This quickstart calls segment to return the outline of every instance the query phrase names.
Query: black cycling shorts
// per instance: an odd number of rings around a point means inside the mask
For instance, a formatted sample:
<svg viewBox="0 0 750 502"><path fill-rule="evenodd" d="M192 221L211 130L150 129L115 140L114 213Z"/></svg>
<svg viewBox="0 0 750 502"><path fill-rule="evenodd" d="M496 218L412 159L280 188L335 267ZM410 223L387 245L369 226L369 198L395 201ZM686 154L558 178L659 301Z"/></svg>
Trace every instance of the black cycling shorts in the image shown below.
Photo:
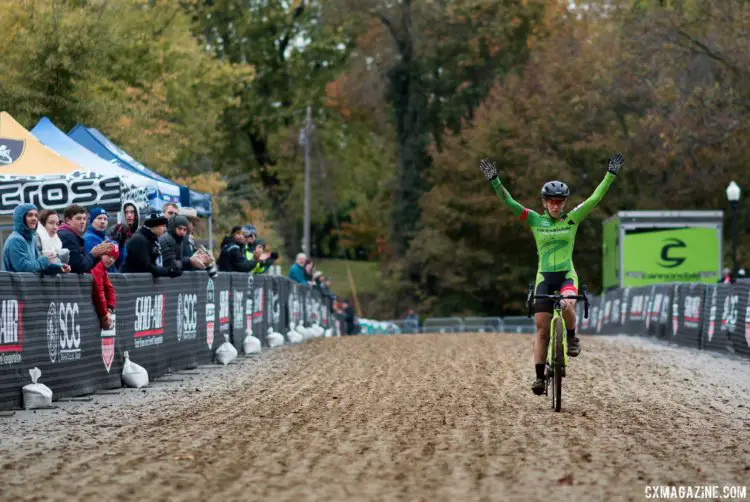
<svg viewBox="0 0 750 502"><path fill-rule="evenodd" d="M560 272L542 272L537 275L537 281L535 294L546 294L550 295L557 291L561 293L570 292L577 296L578 292L578 278L575 271L564 271ZM534 303L534 313L548 313L552 314L554 309L554 301L547 299L536 299Z"/></svg>

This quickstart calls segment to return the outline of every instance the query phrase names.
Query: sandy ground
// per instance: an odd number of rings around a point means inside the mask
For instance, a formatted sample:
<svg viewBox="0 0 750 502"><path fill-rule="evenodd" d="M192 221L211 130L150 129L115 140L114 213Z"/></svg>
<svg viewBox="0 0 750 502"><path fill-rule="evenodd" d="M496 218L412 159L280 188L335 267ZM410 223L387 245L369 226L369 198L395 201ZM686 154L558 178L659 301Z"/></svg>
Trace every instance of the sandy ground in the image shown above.
<svg viewBox="0 0 750 502"><path fill-rule="evenodd" d="M57 403L57 410L21 411L0 419L0 500L409 500L643 500L646 485L750 485L750 363L624 337L583 337L583 354L573 361L563 388L563 413L551 412L549 398L531 395L532 372L530 335L447 334L355 337L316 340L303 345L281 348L233 365L176 374L144 390L123 389L116 395L95 395L91 401Z"/></svg>

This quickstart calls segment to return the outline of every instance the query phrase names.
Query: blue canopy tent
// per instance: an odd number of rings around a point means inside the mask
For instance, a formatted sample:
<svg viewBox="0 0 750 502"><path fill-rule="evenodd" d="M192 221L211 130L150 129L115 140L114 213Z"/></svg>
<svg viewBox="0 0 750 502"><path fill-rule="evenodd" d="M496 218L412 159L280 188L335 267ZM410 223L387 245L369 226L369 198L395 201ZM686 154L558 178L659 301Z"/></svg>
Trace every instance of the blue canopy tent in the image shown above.
<svg viewBox="0 0 750 502"><path fill-rule="evenodd" d="M161 192L170 198L180 197L180 187L171 183L160 183L153 179L131 171L115 163L110 163L90 151L69 137L52 122L47 117L43 117L31 131L44 145L71 161L76 163L88 171L103 175L118 176L127 187L145 188L147 190L148 204L154 207L161 207L160 201L165 200Z"/></svg>
<svg viewBox="0 0 750 502"><path fill-rule="evenodd" d="M187 187L180 185L148 168L112 142L108 138L95 128L89 128L79 123L67 134L75 141L107 160L115 159L125 167L133 171L161 182L180 186L180 195L179 202L184 206L195 208L200 216L211 215L211 199L209 195L193 191Z"/></svg>
<svg viewBox="0 0 750 502"><path fill-rule="evenodd" d="M173 202L178 202L183 206L195 208L199 216L208 216L209 246L212 250L213 238L212 233L211 200L210 195L195 192L149 169L116 145L100 132L94 128L88 128L81 124L77 124L67 135L78 143L104 159L131 171L155 180L161 183L169 184L179 187L179 195L178 200L169 200Z"/></svg>

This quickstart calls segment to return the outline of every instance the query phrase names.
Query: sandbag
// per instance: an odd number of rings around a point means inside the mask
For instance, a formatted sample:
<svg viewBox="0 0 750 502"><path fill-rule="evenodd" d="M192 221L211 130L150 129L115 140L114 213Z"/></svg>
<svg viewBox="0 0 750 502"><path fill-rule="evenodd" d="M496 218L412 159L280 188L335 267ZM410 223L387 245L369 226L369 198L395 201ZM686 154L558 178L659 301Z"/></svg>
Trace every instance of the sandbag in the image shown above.
<svg viewBox="0 0 750 502"><path fill-rule="evenodd" d="M243 343L243 350L245 354L250 354L261 353L261 341L250 332L246 337Z"/></svg>
<svg viewBox="0 0 750 502"><path fill-rule="evenodd" d="M284 336L279 333L273 331L273 328L268 328L267 337L269 347L275 347L280 346L284 344Z"/></svg>
<svg viewBox="0 0 750 502"><path fill-rule="evenodd" d="M122 379L126 386L133 388L140 388L149 384L149 379L147 370L139 365L130 361L128 350L124 354L125 361L123 365Z"/></svg>
<svg viewBox="0 0 750 502"><path fill-rule="evenodd" d="M215 353L216 360L223 365L227 365L237 357L238 353L235 347L229 341L229 334L224 334L225 342L220 345L216 350Z"/></svg>
<svg viewBox="0 0 750 502"><path fill-rule="evenodd" d="M36 367L29 370L32 383L26 385L22 388L23 396L23 408L28 410L38 408L42 408L51 406L53 393L51 389L45 385L37 382L39 377L41 376L41 371Z"/></svg>

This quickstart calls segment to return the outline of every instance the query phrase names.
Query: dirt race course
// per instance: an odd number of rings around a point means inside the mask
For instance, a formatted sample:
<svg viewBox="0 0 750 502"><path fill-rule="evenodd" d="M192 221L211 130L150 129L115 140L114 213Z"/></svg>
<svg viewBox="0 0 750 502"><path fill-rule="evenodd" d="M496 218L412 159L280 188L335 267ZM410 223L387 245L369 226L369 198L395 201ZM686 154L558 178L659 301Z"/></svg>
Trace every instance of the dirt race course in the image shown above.
<svg viewBox="0 0 750 502"><path fill-rule="evenodd" d="M548 398L532 396L531 336L526 335L450 334L335 338L286 347L226 367L185 374L182 382L158 382L147 390L124 390L118 395L95 396L92 402L60 403L58 409L22 412L0 420L0 500L405 500L644 500L645 485L750 485L750 363L624 337L582 337L583 349L564 382L563 413L552 413Z"/></svg>

